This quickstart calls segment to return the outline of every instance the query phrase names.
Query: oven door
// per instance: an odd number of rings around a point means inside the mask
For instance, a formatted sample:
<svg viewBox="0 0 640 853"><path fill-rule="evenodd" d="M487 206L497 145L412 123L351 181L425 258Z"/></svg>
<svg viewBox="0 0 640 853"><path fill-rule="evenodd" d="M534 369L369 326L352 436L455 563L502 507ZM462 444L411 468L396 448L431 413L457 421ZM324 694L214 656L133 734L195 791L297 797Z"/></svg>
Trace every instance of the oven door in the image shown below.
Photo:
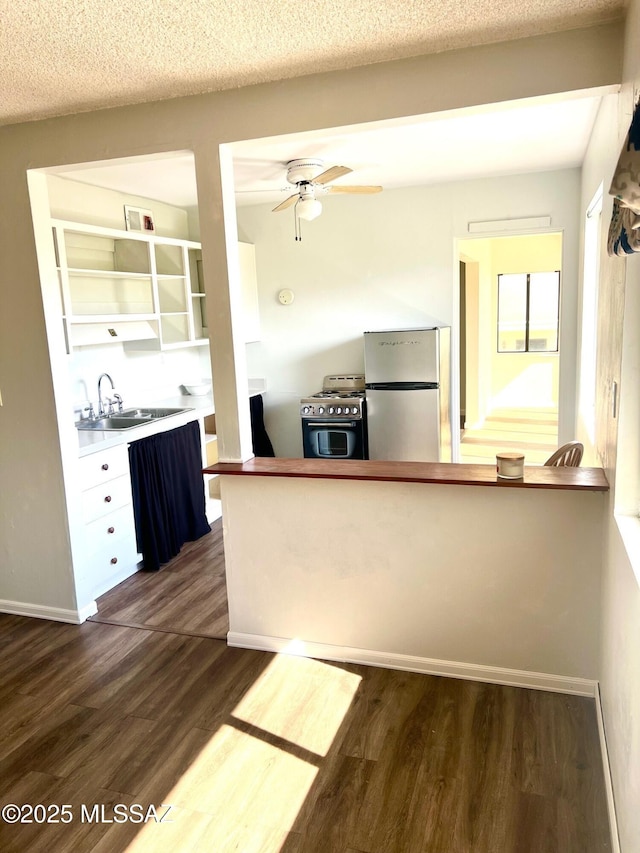
<svg viewBox="0 0 640 853"><path fill-rule="evenodd" d="M363 425L361 420L348 421L335 420L326 422L303 419L302 424L304 458L321 458L344 459L349 458L364 459Z"/></svg>

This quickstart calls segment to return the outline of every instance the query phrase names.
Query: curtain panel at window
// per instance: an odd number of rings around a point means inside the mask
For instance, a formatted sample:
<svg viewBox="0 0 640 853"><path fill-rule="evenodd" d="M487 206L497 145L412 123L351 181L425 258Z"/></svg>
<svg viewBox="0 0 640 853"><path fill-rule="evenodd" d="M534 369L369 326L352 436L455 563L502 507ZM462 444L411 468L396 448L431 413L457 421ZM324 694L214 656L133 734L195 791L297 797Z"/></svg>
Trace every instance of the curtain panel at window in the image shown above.
<svg viewBox="0 0 640 853"><path fill-rule="evenodd" d="M636 104L630 128L616 167L609 192L614 198L613 214L609 230L607 250L610 255L625 255L640 251L640 101Z"/></svg>

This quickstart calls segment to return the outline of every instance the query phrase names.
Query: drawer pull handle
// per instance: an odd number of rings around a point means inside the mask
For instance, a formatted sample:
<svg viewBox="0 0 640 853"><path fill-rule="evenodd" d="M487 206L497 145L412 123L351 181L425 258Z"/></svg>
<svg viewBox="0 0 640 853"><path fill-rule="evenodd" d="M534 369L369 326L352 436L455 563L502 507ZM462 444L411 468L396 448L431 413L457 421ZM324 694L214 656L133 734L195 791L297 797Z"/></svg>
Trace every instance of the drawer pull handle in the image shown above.
<svg viewBox="0 0 640 853"><path fill-rule="evenodd" d="M106 495L104 499L105 502L110 503L112 499L113 498L109 495Z"/></svg>
<svg viewBox="0 0 640 853"><path fill-rule="evenodd" d="M112 534L115 532L115 528L112 526L110 526L107 531L109 533L107 534Z"/></svg>
<svg viewBox="0 0 640 853"><path fill-rule="evenodd" d="M110 561L112 565L113 564L116 564L118 562L118 558L116 557L112 557Z"/></svg>
<svg viewBox="0 0 640 853"><path fill-rule="evenodd" d="M107 463L103 463L101 467L103 471L107 471L109 468L109 464Z"/></svg>

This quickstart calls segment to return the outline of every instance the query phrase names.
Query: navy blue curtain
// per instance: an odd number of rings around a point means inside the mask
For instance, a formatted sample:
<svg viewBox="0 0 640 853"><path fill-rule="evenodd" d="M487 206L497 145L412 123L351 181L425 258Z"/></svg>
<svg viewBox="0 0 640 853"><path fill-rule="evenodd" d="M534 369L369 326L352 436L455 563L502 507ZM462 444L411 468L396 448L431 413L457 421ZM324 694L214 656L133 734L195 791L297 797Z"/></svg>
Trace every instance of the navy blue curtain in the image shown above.
<svg viewBox="0 0 640 853"><path fill-rule="evenodd" d="M274 450L264 424L264 407L262 395L255 395L250 398L250 411L253 447L253 451L256 457L275 457Z"/></svg>
<svg viewBox="0 0 640 853"><path fill-rule="evenodd" d="M143 555L143 569L154 571L177 555L185 542L195 540L211 531L206 516L199 424L196 420L182 427L133 442L129 448L134 512L138 549Z"/></svg>

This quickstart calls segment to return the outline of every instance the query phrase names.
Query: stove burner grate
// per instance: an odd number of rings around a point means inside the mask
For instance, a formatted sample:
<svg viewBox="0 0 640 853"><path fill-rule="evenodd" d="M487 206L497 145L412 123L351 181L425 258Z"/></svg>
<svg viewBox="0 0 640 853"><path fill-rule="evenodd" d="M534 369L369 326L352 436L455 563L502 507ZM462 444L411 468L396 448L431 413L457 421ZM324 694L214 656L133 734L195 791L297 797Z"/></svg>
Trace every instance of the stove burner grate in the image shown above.
<svg viewBox="0 0 640 853"><path fill-rule="evenodd" d="M351 392L322 391L312 395L313 399L360 399L364 397L364 393L355 391Z"/></svg>

